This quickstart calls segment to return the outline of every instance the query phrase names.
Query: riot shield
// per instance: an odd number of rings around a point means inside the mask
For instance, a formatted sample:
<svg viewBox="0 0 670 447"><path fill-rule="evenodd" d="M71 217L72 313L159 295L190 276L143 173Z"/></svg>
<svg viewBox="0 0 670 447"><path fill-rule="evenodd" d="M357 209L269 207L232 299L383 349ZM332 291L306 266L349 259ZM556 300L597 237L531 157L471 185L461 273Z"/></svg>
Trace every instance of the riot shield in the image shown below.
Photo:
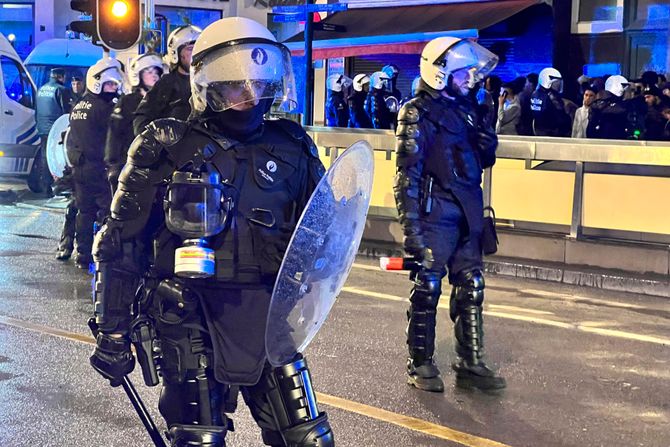
<svg viewBox="0 0 670 447"><path fill-rule="evenodd" d="M318 184L302 214L285 254L274 288L268 316L265 338L268 361L275 366L281 366L293 360L297 353L302 352L316 334L328 315L347 277L356 256L364 228L371 195L374 165L373 150L367 142L359 140L338 157Z"/></svg>
<svg viewBox="0 0 670 447"><path fill-rule="evenodd" d="M66 139L69 132L69 114L64 114L55 121L49 133L46 148L46 158L49 169L52 175L59 178L62 177L65 166L72 166L66 155Z"/></svg>

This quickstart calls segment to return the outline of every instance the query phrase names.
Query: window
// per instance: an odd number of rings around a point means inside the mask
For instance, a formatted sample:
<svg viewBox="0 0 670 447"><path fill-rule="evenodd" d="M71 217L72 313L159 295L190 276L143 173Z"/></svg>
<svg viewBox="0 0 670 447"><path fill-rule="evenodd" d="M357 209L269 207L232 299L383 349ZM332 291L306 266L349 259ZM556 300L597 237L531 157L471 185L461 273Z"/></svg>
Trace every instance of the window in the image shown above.
<svg viewBox="0 0 670 447"><path fill-rule="evenodd" d="M592 34L618 32L623 32L623 18L624 0L575 0L572 4L572 33Z"/></svg>
<svg viewBox="0 0 670 447"><path fill-rule="evenodd" d="M28 108L34 109L34 99L35 93L32 85L26 73L19 63L5 56L0 56L0 61L5 91L8 98Z"/></svg>

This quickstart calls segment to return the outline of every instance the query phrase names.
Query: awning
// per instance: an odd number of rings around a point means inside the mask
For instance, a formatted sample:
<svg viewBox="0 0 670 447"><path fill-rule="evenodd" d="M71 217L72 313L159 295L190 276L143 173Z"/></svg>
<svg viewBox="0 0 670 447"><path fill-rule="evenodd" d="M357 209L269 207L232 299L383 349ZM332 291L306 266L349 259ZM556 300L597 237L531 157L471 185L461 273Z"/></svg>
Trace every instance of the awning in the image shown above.
<svg viewBox="0 0 670 447"><path fill-rule="evenodd" d="M543 0L497 0L423 5L417 6L399 6L383 8L354 8L334 14L321 21L321 23L344 26L347 31L341 32L316 30L314 34L313 47L313 59L320 59L389 53L418 54L428 40L446 35L454 35L458 37L477 37L478 31L500 22L520 12L529 7L543 2ZM284 42L294 55L304 55L304 34L302 31Z"/></svg>

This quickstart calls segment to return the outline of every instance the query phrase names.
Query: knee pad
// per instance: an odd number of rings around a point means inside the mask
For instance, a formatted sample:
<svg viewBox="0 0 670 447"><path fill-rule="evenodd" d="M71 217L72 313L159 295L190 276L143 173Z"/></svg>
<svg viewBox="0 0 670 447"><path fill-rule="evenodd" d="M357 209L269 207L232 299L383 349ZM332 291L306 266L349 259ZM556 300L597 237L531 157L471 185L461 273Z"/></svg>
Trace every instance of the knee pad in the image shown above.
<svg viewBox="0 0 670 447"><path fill-rule="evenodd" d="M190 425L181 425L177 424L170 427L168 435L172 447L225 447L225 438L227 431L226 427L212 426Z"/></svg>
<svg viewBox="0 0 670 447"><path fill-rule="evenodd" d="M452 291L452 300L455 300L461 306L473 305L477 306L481 306L483 302L484 296L485 281L482 272L479 270L474 270L472 271L460 272L457 276L454 282L454 288Z"/></svg>
<svg viewBox="0 0 670 447"><path fill-rule="evenodd" d="M419 272L414 279L414 286L410 295L410 301L413 308L422 309L437 308L439 298L441 294L441 277L438 273L432 272Z"/></svg>

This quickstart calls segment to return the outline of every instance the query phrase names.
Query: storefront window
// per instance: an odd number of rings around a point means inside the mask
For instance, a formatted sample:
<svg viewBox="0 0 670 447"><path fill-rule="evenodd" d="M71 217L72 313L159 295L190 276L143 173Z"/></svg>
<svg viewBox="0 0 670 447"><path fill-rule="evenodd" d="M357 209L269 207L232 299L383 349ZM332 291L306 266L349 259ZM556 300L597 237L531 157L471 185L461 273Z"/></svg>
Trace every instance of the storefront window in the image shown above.
<svg viewBox="0 0 670 447"><path fill-rule="evenodd" d="M197 26L204 29L208 25L222 18L222 10L201 9L161 6L155 6L156 15L164 16L168 22L168 34L179 26L190 24Z"/></svg>
<svg viewBox="0 0 670 447"><path fill-rule="evenodd" d="M32 49L34 45L33 26L33 4L23 4L4 2L0 2L0 29L3 35L11 41L15 49L21 58L25 59Z"/></svg>
<svg viewBox="0 0 670 447"><path fill-rule="evenodd" d="M572 4L572 32L589 34L600 33L619 32L623 31L623 20L624 0L575 0Z"/></svg>

